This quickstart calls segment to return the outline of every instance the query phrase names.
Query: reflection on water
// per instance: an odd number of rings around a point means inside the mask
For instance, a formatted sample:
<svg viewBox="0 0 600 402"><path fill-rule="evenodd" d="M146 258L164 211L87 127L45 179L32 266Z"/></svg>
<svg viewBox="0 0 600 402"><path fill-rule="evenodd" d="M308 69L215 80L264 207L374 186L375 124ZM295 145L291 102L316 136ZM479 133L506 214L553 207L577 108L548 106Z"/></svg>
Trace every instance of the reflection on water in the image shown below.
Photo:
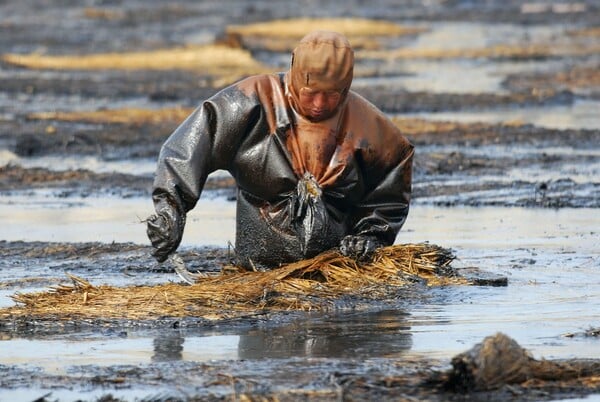
<svg viewBox="0 0 600 402"><path fill-rule="evenodd" d="M98 198L94 197L71 197L64 199L52 197L48 192L38 191L26 195L0 196L0 219L3 223L2 240L19 241L104 242L132 242L140 244L148 244L143 220L153 212L151 199L130 198L126 199L107 197ZM201 199L194 210L190 212L183 240L182 245L216 245L224 247L234 239L235 221L235 203L220 199L209 200Z"/></svg>
<svg viewBox="0 0 600 402"><path fill-rule="evenodd" d="M98 173L113 173L113 172L130 174L134 171L136 176L152 176L156 168L156 160L152 158L140 159L110 160L105 160L97 156L74 156L62 155L60 156L48 156L21 158L13 158L11 163L22 166L24 168L43 168L61 171L83 169ZM0 165L2 164L2 160L0 156Z"/></svg>
<svg viewBox="0 0 600 402"><path fill-rule="evenodd" d="M415 48L456 49L466 49L483 48L499 44L523 44L524 42L537 43L551 42L556 41L555 35L564 33L564 26L549 26L541 25L537 26L495 23L497 24L486 24L478 22L437 22L432 24L430 30L419 35L410 47Z"/></svg>
<svg viewBox="0 0 600 402"><path fill-rule="evenodd" d="M239 335L212 334L205 336L192 336L185 338L179 331L167 329L157 335L132 332L120 336L95 334L86 334L52 338L11 339L10 334L0 338L0 364L28 365L42 367L49 372L63 372L70 366L92 364L101 366L117 364L133 364L168 361L186 360L191 361L207 361L217 359L236 359Z"/></svg>
<svg viewBox="0 0 600 402"><path fill-rule="evenodd" d="M152 356L152 361L156 362L169 361L175 361L182 360L183 356L184 342L184 337L182 336L180 331L175 330L175 331L164 333L153 339L153 348L154 352Z"/></svg>
<svg viewBox="0 0 600 402"><path fill-rule="evenodd" d="M267 330L263 329L256 329L240 337L239 350L239 358L245 359L304 357L349 358L397 357L403 353L411 347L411 333L406 321L406 312L395 310L389 310L370 313L362 313L334 315L313 321L299 321L292 324Z"/></svg>
<svg viewBox="0 0 600 402"><path fill-rule="evenodd" d="M416 205L412 208L405 226L397 238L398 243L429 242L453 249L459 258L455 266L474 266L509 277L509 286L504 288L474 287L450 287L427 290L427 302L415 302L408 307L399 300L399 309L367 314L350 313L321 316L311 315L280 327L275 326L222 333L206 333L167 332L151 335L133 332L122 338L100 337L71 340L38 339L33 341L18 339L0 341L1 363L31 364L54 368L87 363L105 364L175 360L237 359L334 356L339 357L397 356L406 353L448 358L497 331L503 331L540 357L600 357L600 345L595 339L572 339L561 337L563 333L580 331L600 325L597 313L600 309L600 250L597 245L600 217L595 209L469 208L444 208ZM0 219L8 224L2 238L9 240L122 241L147 242L143 228L135 219L151 209L148 200L80 199L82 205L69 208L48 208L34 199L13 205L7 198L0 199ZM183 241L189 245L220 244L223 248L235 236L235 203L217 199L201 201L188 223ZM162 282L172 279L167 273Z"/></svg>
<svg viewBox="0 0 600 402"><path fill-rule="evenodd" d="M104 338L96 334L92 335L70 336L66 339L13 339L8 335L0 340L1 364L24 364L41 367L53 372L62 372L67 366L88 364L109 365L118 362L131 364L172 361L202 361L230 359L292 358L299 357L356 358L398 357L411 348L411 333L406 320L407 314L401 310L388 310L369 313L349 313L319 317L308 320L301 319L278 327L258 327L235 334L210 333L205 335L187 334L181 329L167 329L153 335L132 333Z"/></svg>
<svg viewBox="0 0 600 402"><path fill-rule="evenodd" d="M545 61L543 63L532 61L517 63L513 62L495 63L479 60L399 60L388 66L382 66L381 70L387 73L376 77L358 77L353 80L353 88L359 91L363 87L381 86L386 87L401 88L407 91L418 92L461 94L471 94L492 93L497 95L510 93L502 84L507 75L548 69L551 66L561 64Z"/></svg>

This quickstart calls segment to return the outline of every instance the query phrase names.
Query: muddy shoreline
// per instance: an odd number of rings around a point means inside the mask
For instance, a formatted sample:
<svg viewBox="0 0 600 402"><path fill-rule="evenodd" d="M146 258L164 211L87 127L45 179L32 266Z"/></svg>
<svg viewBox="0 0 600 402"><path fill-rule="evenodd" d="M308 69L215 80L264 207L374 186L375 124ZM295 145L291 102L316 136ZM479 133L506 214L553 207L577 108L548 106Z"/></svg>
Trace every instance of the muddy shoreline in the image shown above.
<svg viewBox="0 0 600 402"><path fill-rule="evenodd" d="M567 176L551 181L544 180L532 181L517 179L506 183L505 177L510 170L531 168L556 169L564 165L591 164L598 163L598 154L558 153L554 150L562 147L578 150L595 149L600 140L600 130L552 130L527 125L519 126L487 125L472 124L460 126L436 127L408 136L416 147L414 201L437 205L464 205L471 206L494 205L560 208L565 207L576 208L587 207L596 208L600 206L600 185L597 181L588 182L574 181ZM7 194L45 188L55 190L58 197L106 194L122 197L149 197L153 177L121 173L99 173L83 169L73 170L51 170L47 168L23 168L17 161L0 168L0 193ZM142 129L118 125L100 125L98 134L72 133L62 128L67 134L53 134L49 139L47 134L23 134L14 146L17 157L58 155L66 149L75 154L93 156L101 159L118 157L119 159L142 157L155 158L165 135L153 135L149 141L148 132L157 128ZM235 184L231 178L223 176L209 179L206 188L206 196L224 195L233 200L235 196ZM524 192L527 194L515 200L487 201L478 194L489 189L499 193ZM533 150L528 154L493 155L493 147L508 146L514 142ZM474 183L445 184L458 176L469 178L490 176L496 179ZM466 193L466 197L437 199L441 196L449 196ZM130 133L126 144L122 144L123 133ZM435 186L429 186L428 181L435 181ZM444 145L451 150L439 149ZM552 149L552 155L544 149ZM477 194L469 198L470 193Z"/></svg>
<svg viewBox="0 0 600 402"><path fill-rule="evenodd" d="M600 206L600 52L600 6L594 0L537 2L407 1L400 7L393 1L312 2L178 1L167 4L159 1L40 2L0 2L0 213L11 225L0 242L0 399L41 401L343 400L531 401L599 397L598 376L555 379L530 379L485 390L448 388L453 353L466 351L486 336L503 327L537 350L560 357L551 361L589 367L600 365L597 312L597 210ZM98 284L120 286L180 283L171 266L155 264L148 243L126 241L89 241L95 230L142 232L144 216L136 215L150 198L153 166L162 143L192 109L237 77L187 69L56 69L16 64L17 55L61 61L54 56L110 56L220 44L241 52L269 71L284 71L289 61L289 40L272 30L267 37L233 36L229 27L297 17L363 18L392 22L405 28L405 35L358 38L355 90L388 114L416 146L413 192L414 213L399 242L422 236L453 244L464 268L480 268L508 278L508 286L501 289L489 286L431 289L418 282L388 300L341 299L337 308L327 312L267 311L248 315L223 312L221 320L163 317L153 320L58 319L58 315L3 317L13 294L43 291L68 281L67 272ZM226 173L209 177L204 194L206 214L194 217L192 224L215 230L234 219L228 208L235 202L235 183ZM230 249L199 244L190 238L180 253L191 270L216 272L232 258ZM132 202L126 218L99 211L103 203L124 208L123 200ZM119 228L125 219L133 229ZM125 120L111 120L111 111Z"/></svg>
<svg viewBox="0 0 600 402"><path fill-rule="evenodd" d="M591 391L578 389L577 381L568 387L564 384L533 384L525 386L506 386L498 390L466 394L439 391L432 387L431 380L432 374L441 372L436 361L428 364L404 362L405 367L396 367L372 360L363 364L343 363L335 365L317 360L310 363L284 360L273 362L273 371L280 370L289 375L302 375L304 384L299 387L272 372L262 372L250 362L242 362L234 368L226 364L211 363L207 364L188 364L175 366L159 363L143 367L135 366L73 370L71 374L41 378L37 372L26 370L2 373L6 379L4 383L9 387L21 384L20 378L30 378L33 385L52 383L58 388L77 387L81 378L97 387L115 389L112 393L105 393L100 401L121 401L120 394L134 386L152 389L160 382L169 384L182 390L171 395L168 400L210 401L229 400L231 394L241 398L264 398L270 400L310 400L325 401L341 398L345 400L361 400L376 397L385 400L394 400L398 398L412 398L436 401L458 401L466 399L480 401L500 401L504 400L533 401L554 400L564 398L584 398ZM139 396L145 400L156 400L163 395L149 393ZM44 401L53 401L53 393L48 392ZM293 366L304 366L297 372L293 371ZM199 384L194 387L189 386L190 381ZM44 392L38 392L40 398Z"/></svg>
<svg viewBox="0 0 600 402"><path fill-rule="evenodd" d="M27 388L40 390L34 397L45 397L44 401L70 400L68 390L77 390L80 397L88 392L107 401L129 400L130 391L138 398L180 400L227 400L233 396L285 400L329 400L340 397L346 400L414 398L432 400L507 400L529 401L581 397L600 391L599 382L582 378L551 380L531 380L523 383L507 384L491 390L453 390L446 386L451 371L448 360L438 360L410 354L410 336L400 344L394 343L393 358L356 359L352 351L343 359L321 358L317 355L309 358L281 358L274 348L272 358L262 350L258 361L253 352L241 360L197 362L182 359L182 347L188 339L217 331L221 334L254 332L258 330L276 338L279 331L288 338L286 327L301 327L309 314L313 325L334 320L340 313L342 321L345 314L367 317L403 305L408 309L416 304L427 305L444 294L434 295L424 287L414 284L392 301L352 300L346 307L321 314L301 312L264 312L248 315L232 315L216 320L165 317L152 320L71 319L66 321L51 315L40 317L0 318L0 339L17 339L47 342L58 339L84 340L98 338L115 341L142 336L154 339L152 363L140 364L98 365L92 364L72 366L59 375L24 366L0 364L3 390L19 389L26 377ZM149 254L150 246L128 243L79 243L11 242L2 241L0 245L5 263L14 264L14 268L5 265L0 289L12 292L30 288L49 288L68 281L65 272L97 281L113 278L135 284L159 283L178 280L171 266L155 264ZM191 269L207 272L216 272L231 259L230 250L206 247L185 249L181 254ZM599 332L591 328L584 332L563 334L570 339L597 338ZM50 268L36 270L37 277L21 272L20 266L45 266ZM580 364L577 359L556 360L555 363L569 365ZM599 359L587 359L581 364L600 365Z"/></svg>

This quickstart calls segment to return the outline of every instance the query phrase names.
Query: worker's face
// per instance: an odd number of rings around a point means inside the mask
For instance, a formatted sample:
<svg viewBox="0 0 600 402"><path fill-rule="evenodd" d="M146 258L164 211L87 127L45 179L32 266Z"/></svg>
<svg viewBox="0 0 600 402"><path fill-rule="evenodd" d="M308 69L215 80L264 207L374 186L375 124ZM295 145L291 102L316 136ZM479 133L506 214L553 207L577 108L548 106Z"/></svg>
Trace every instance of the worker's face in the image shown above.
<svg viewBox="0 0 600 402"><path fill-rule="evenodd" d="M299 92L299 106L301 114L312 121L322 121L332 116L335 112L341 100L341 94L339 91L331 90L324 91L307 87L302 87Z"/></svg>

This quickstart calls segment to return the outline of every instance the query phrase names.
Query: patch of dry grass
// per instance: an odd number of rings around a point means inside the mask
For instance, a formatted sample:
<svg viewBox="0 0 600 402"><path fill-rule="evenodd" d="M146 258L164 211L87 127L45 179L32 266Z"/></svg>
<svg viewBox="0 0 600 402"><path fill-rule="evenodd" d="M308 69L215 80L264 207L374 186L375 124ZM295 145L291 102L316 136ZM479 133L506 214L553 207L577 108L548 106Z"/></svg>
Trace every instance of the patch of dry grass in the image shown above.
<svg viewBox="0 0 600 402"><path fill-rule="evenodd" d="M92 7L86 7L83 11L83 17L90 19L108 20L110 21L115 20L119 20L124 18L125 12L121 11L123 10Z"/></svg>
<svg viewBox="0 0 600 402"><path fill-rule="evenodd" d="M246 25L234 25L226 27L224 42L232 46L267 49L276 52L288 52L294 49L300 39L308 33L315 30L330 30L342 33L349 39L354 49L379 49L381 46L378 38L385 37L393 37L417 34L427 30L421 27L404 26L381 20L376 20L356 18L299 18L295 19L276 20Z"/></svg>
<svg viewBox="0 0 600 402"><path fill-rule="evenodd" d="M42 112L29 114L27 118L34 120L52 120L57 121L80 122L97 123L95 124L115 123L133 125L158 124L169 122L181 122L194 110L191 108L184 108L176 107L174 108L152 109L131 108L113 109L106 109L94 111L53 112Z"/></svg>
<svg viewBox="0 0 600 402"><path fill-rule="evenodd" d="M384 298L389 295L390 289L403 287L417 279L425 281L430 286L469 284L467 279L457 276L449 265L454 258L450 251L434 245L425 243L389 246L378 250L372 262L363 264L332 251L266 272L250 272L225 267L220 275L202 277L192 286L171 283L157 286L137 286L120 288L109 286L94 286L83 279L71 276L72 284L56 286L51 291L14 295L17 306L0 310L0 318L28 315L57 317L66 319L83 318L128 319L150 319L163 316L178 317L202 317L206 319L218 319L229 314L258 313L267 310L317 310L329 308L340 295L374 298Z"/></svg>
<svg viewBox="0 0 600 402"><path fill-rule="evenodd" d="M6 54L2 56L2 60L7 63L33 69L80 70L101 70L106 69L129 70L172 70L177 69L188 70L203 74L214 75L220 77L248 75L271 71L270 69L254 59L248 51L220 45L205 45L167 49L162 49L142 52L93 54L85 55L63 55L57 56L38 54Z"/></svg>
<svg viewBox="0 0 600 402"><path fill-rule="evenodd" d="M400 129L403 134L411 136L415 136L421 134L442 133L446 133L455 131L460 132L474 132L487 130L495 126L494 125L483 123L465 123L441 121L435 121L416 118L406 118L392 117L391 119L396 126ZM503 126L512 127L518 127L525 124L521 121L509 121L502 123Z"/></svg>
<svg viewBox="0 0 600 402"><path fill-rule="evenodd" d="M600 37L600 27L588 27L590 28L586 28L577 30L570 31L567 33L571 36L586 37Z"/></svg>
<svg viewBox="0 0 600 402"><path fill-rule="evenodd" d="M399 36L416 34L424 31L424 28L403 26L387 21L356 18L299 18L291 19L273 20L266 22L244 25L231 25L226 28L227 33L251 36L289 38L298 40L310 32L316 30L327 30L336 31L343 34L349 38L361 37L384 36Z"/></svg>
<svg viewBox="0 0 600 402"><path fill-rule="evenodd" d="M556 81L571 88L579 88L600 87L600 66L596 67L576 67L566 72L559 73L554 77Z"/></svg>
<svg viewBox="0 0 600 402"><path fill-rule="evenodd" d="M390 50L366 50L357 52L357 57L363 59L382 59L386 60L405 59L456 59L460 58L467 59L487 58L494 59L526 59L550 57L580 56L596 54L600 53L600 45L582 45L556 46L548 44L510 45L502 44L483 48L459 49L423 48L402 48Z"/></svg>

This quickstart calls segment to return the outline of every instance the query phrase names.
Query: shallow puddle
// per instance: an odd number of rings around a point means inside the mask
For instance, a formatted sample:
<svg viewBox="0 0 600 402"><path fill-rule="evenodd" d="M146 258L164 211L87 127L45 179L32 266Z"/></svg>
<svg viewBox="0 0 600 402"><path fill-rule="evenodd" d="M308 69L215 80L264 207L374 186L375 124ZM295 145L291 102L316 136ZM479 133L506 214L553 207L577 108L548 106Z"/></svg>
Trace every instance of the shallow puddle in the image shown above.
<svg viewBox="0 0 600 402"><path fill-rule="evenodd" d="M521 342L537 356L554 357L600 357L600 345L596 339L573 340L560 337L565 333L584 330L599 324L600 298L600 252L598 245L600 218L593 209L544 210L513 208L460 208L444 209L415 207L405 230L398 237L399 242L414 241L427 241L453 248L460 260L456 265L476 266L482 269L508 276L510 285L504 288L458 288L433 290L442 300L415 307L410 312L410 323L413 336L412 352L449 356L460 351L490 332L502 331Z"/></svg>
<svg viewBox="0 0 600 402"><path fill-rule="evenodd" d="M359 89L363 87L377 86L388 87L399 87L408 91L415 92L466 94L493 93L497 94L508 93L501 85L507 74L529 70L520 64L511 64L510 67L499 68L498 64L492 64L480 61L464 60L438 62L434 61L404 60L395 62L390 66L383 66L382 70L389 74L381 77L356 78L353 82L353 87ZM403 73L398 76L398 69Z"/></svg>
<svg viewBox="0 0 600 402"><path fill-rule="evenodd" d="M4 364L28 364L55 371L72 365L142 363L164 359L189 361L307 357L351 358L398 357L405 355L449 358L497 331L505 332L536 355L548 358L579 357L600 358L600 344L597 339L581 337L569 338L561 335L600 326L600 252L598 244L600 217L594 209L443 208L415 205L397 243L429 242L453 249L458 257L457 267L475 266L510 278L508 287L452 287L427 289L427 302L406 303L399 300L398 307L370 313L349 312L330 315L310 315L279 327L257 328L240 332L167 331L159 334L130 331L121 333L87 334L55 339L7 339L0 342L0 354ZM36 197L20 200L3 197L0 204L0 219L8 224L3 239L12 240L131 242L146 244L144 227L138 220L150 213L149 200L93 198L45 201ZM234 239L235 203L219 199L201 201L190 217L182 246L215 245L224 247ZM0 304L7 305L9 293L2 291ZM163 281L176 280L173 274L160 274ZM31 274L43 273L44 267L32 268ZM104 282L113 282L107 274Z"/></svg>
<svg viewBox="0 0 600 402"><path fill-rule="evenodd" d="M12 241L95 242L131 242L143 244L147 242L143 220L153 213L152 199L129 198L131 199L96 197L71 197L62 199L53 197L51 193L43 191L37 191L20 196L0 196L0 220L5 223L2 240ZM226 247L228 241L234 240L235 218L235 203L219 198L213 200L201 199L196 207L188 216L188 223L182 245L213 245Z"/></svg>
<svg viewBox="0 0 600 402"><path fill-rule="evenodd" d="M274 328L260 327L233 332L222 332L211 330L201 334L183 330L166 330L159 333L138 332L132 331L101 334L80 334L52 339L13 339L0 342L3 364L33 365L54 373L63 372L71 365L93 364L97 365L134 364L167 361L183 361L204 362L216 360L312 357L339 358L360 358L399 357L411 348L411 337L405 314L401 311L390 310L370 313L332 314L310 314L310 320L301 319L289 324Z"/></svg>
<svg viewBox="0 0 600 402"><path fill-rule="evenodd" d="M355 88L374 86L400 87L408 91L422 91L431 93L478 94L484 93L505 94L510 92L501 85L509 74L536 73L543 73L562 70L568 67L566 61L559 59L536 60L532 58L515 61L508 58L501 60L488 60L484 58L431 58L402 58L383 63L377 67L381 73L376 77L358 77L352 82ZM513 46L517 47L537 44L560 43L563 38L570 38L565 34L566 26L538 26L511 24L484 24L476 22L434 22L427 25L428 31L421 33L412 40L403 39L403 43L388 43L389 48L396 48L420 50L426 49L437 50L442 54L447 51L458 50L483 49L498 45Z"/></svg>
<svg viewBox="0 0 600 402"><path fill-rule="evenodd" d="M238 351L239 335L222 335L192 336L185 338L179 332L167 333L153 338L143 334L137 334L133 332L118 336L79 335L70 339L63 336L59 339L19 339L1 342L0 344L11 347L2 347L2 364L31 365L43 368L50 373L64 373L68 366L93 364L102 366L118 364L133 364L148 363L158 361L175 361L182 360L200 362L218 359L223 360L238 359Z"/></svg>
<svg viewBox="0 0 600 402"><path fill-rule="evenodd" d="M28 387L11 390L7 389L0 390L0 400L13 401L36 401L43 397L50 398L55 401L79 401L83 400L90 401L96 401L107 393L97 390L93 391L58 389L46 388ZM133 390L111 390L110 393L112 397L118 400L120 398L126 401L133 401L140 400L140 390L137 389ZM151 387L146 387L144 394L151 396L153 391ZM155 393L160 392L157 386Z"/></svg>
<svg viewBox="0 0 600 402"><path fill-rule="evenodd" d="M115 160L105 160L97 156L72 156L68 155L54 156L26 157L20 157L11 153L0 153L0 167L9 163L20 166L26 169L35 168L45 168L49 170L56 171L75 170L82 169L91 171L97 173L113 173L113 172L130 174L134 171L136 176L145 176L152 177L156 168L156 158L121 159Z"/></svg>
<svg viewBox="0 0 600 402"><path fill-rule="evenodd" d="M484 48L498 44L546 43L550 41L556 41L556 35L564 35L565 27L554 25L524 25L500 23L493 24L477 22L433 22L429 25L430 31L420 34L410 47L419 48L461 49Z"/></svg>

